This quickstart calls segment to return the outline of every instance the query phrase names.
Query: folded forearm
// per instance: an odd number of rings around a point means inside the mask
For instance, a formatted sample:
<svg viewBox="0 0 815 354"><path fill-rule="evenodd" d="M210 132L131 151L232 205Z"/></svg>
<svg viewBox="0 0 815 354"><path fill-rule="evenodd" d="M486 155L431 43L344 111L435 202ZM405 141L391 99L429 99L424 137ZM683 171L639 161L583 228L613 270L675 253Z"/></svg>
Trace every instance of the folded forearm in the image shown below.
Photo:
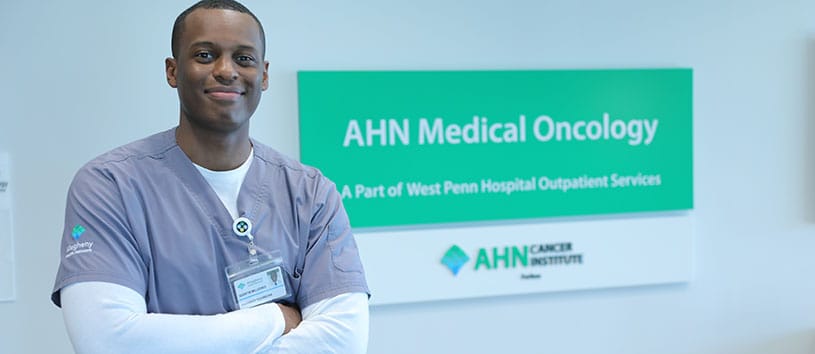
<svg viewBox="0 0 815 354"><path fill-rule="evenodd" d="M346 293L316 303L307 307L302 311L303 321L289 333L276 339L270 347L262 349L265 351L284 354L305 353L311 354L326 353L361 354L367 351L369 324L368 295L364 293Z"/></svg>
<svg viewBox="0 0 815 354"><path fill-rule="evenodd" d="M281 336L284 326L282 314L276 304L266 304L254 308L236 311L225 314L206 316L163 314L147 314L143 296L129 288L111 283L95 282L85 282L68 286L61 291L62 306L67 329L75 350L78 354L110 353L252 353Z"/></svg>

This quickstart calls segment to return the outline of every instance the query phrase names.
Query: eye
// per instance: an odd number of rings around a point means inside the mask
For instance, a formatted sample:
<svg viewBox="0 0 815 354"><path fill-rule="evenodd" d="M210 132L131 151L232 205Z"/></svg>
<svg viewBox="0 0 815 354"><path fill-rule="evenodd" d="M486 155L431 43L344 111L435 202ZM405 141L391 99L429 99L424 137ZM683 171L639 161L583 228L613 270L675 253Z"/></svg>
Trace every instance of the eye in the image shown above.
<svg viewBox="0 0 815 354"><path fill-rule="evenodd" d="M249 55L237 55L235 59L239 64L244 65L251 65L255 63L255 58Z"/></svg>
<svg viewBox="0 0 815 354"><path fill-rule="evenodd" d="M210 52L206 51L199 51L194 54L194 56L197 60L201 61L206 62L210 61L214 59L214 55Z"/></svg>

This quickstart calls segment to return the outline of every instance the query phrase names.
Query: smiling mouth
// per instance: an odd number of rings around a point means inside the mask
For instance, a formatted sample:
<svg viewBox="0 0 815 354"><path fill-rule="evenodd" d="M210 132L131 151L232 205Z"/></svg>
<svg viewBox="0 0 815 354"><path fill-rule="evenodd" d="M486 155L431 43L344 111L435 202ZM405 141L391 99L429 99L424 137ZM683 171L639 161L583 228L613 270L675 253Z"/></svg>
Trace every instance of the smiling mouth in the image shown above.
<svg viewBox="0 0 815 354"><path fill-rule="evenodd" d="M244 95L245 93L237 91L231 90L225 90L214 89L210 90L205 90L205 94L212 98L217 100L232 101L237 99Z"/></svg>

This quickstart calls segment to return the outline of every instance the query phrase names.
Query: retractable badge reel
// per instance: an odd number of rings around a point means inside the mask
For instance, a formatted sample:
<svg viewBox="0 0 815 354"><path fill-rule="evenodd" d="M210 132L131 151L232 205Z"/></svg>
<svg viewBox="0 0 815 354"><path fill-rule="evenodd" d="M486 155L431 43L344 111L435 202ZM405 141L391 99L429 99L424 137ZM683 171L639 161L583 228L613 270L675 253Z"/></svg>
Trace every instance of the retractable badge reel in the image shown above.
<svg viewBox="0 0 815 354"><path fill-rule="evenodd" d="M252 227L252 223L248 218L244 217L240 217L235 219L233 223L233 232L239 237L246 237L249 242L248 250L250 258L250 260L255 259L257 254L257 250L254 244L254 237L251 233Z"/></svg>
<svg viewBox="0 0 815 354"><path fill-rule="evenodd" d="M232 229L236 236L248 239L248 260L227 266L225 272L233 295L233 299L239 309L253 307L288 296L289 292L285 284L280 251L276 250L260 255L255 245L251 221L245 217L240 217L234 220Z"/></svg>

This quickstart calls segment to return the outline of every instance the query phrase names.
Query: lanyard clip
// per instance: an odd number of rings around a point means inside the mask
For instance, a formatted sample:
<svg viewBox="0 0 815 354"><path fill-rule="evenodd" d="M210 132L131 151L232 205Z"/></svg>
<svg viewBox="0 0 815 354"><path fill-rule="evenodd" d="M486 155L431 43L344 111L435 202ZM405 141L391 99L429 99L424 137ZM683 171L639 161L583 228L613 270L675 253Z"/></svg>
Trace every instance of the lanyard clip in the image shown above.
<svg viewBox="0 0 815 354"><path fill-rule="evenodd" d="M257 250L254 243L254 238L251 233L252 225L251 221L245 217L240 217L235 219L233 223L233 231L237 236L242 237L246 237L249 241L248 252L250 256L250 263L257 263Z"/></svg>

